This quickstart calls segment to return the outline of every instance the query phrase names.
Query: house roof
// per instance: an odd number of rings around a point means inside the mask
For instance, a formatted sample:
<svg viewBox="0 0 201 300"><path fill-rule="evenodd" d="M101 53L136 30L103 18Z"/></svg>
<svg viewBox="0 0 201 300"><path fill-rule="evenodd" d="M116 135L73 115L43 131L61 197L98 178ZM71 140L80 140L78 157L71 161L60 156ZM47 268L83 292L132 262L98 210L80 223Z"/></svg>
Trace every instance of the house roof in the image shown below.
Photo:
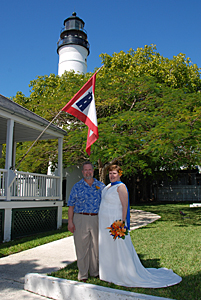
<svg viewBox="0 0 201 300"><path fill-rule="evenodd" d="M14 141L16 142L29 141L34 141L50 122L29 110L9 99L0 94L0 144L6 144L7 124L7 119L14 119ZM43 140L50 139L54 139L60 137L62 137L67 134L67 132L53 124L52 123L45 132L40 139Z"/></svg>

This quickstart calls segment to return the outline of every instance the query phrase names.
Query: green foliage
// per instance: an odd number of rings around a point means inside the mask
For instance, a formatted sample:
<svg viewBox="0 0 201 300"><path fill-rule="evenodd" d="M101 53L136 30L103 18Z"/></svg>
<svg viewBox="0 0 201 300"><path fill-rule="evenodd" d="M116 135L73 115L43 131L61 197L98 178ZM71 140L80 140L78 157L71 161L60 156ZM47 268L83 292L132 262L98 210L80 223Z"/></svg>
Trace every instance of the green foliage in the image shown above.
<svg viewBox="0 0 201 300"><path fill-rule="evenodd" d="M144 75L152 76L156 78L157 82L165 84L174 88L184 88L190 92L196 91L201 88L200 74L200 70L197 65L191 62L190 58L186 58L185 54L181 53L171 59L166 58L159 54L156 50L156 45L145 45L144 48L137 48L136 51L132 49L127 53L122 52L118 53L114 53L112 57L106 54L101 55L103 62L112 72L120 69L127 74L131 74L136 77L140 77Z"/></svg>
<svg viewBox="0 0 201 300"><path fill-rule="evenodd" d="M30 152L26 157L20 164L19 169L25 172L30 172L42 174L47 174L47 170L49 161L53 156L55 160L55 156L57 153L58 145L57 141L53 140L50 140L46 141L38 141L34 146ZM21 143L21 142L17 144L16 155L16 167L32 144L34 142L25 142Z"/></svg>
<svg viewBox="0 0 201 300"><path fill-rule="evenodd" d="M105 67L97 74L96 87L96 103L99 131L99 139L92 147L92 152L90 159L99 169L99 175L104 181L105 171L109 162L118 162L124 165L124 175L139 171L145 175L150 175L161 169L171 172L178 169L182 166L188 168L199 163L200 159L201 98L200 89L201 85L200 74L200 69L181 53L171 59L165 58L156 52L156 47L152 45L135 50L130 49L128 53L115 53L111 56L104 54L100 55ZM31 91L30 97L26 97L19 93L14 97L15 101L51 121L57 113L74 95L93 74L80 75L70 72L66 72L60 77L53 74L39 77L30 83ZM89 158L85 150L87 134L87 129L85 125L69 114L62 113L57 120L56 124L67 130L68 134L64 141L64 153L63 157L64 167L83 162ZM41 142L29 158L28 167L45 171L49 160L53 161L53 166L57 166L57 142ZM17 146L17 157L23 156L27 146ZM38 161L34 168L36 157Z"/></svg>
<svg viewBox="0 0 201 300"><path fill-rule="evenodd" d="M5 164L6 152L6 145L2 145L2 149L0 161L0 168L4 169L5 168Z"/></svg>
<svg viewBox="0 0 201 300"><path fill-rule="evenodd" d="M84 75L78 75L73 72L66 72L62 77L52 74L38 77L38 78L30 82L31 93L29 97L25 97L21 92L17 93L13 100L19 104L50 121L54 118L57 113L61 110L87 80L90 76L90 73L85 79ZM72 116L64 112L60 114L59 118L55 122L55 124L67 130L69 134L64 142L64 165L66 166L78 163L87 157L87 154L84 154L84 146L83 149L83 157L80 156L80 141L81 143L80 135L83 135L82 129L80 132L80 128L85 130L85 126L79 121ZM57 167L57 159L58 155L57 150L58 150L57 141L40 141L38 142L20 165L19 170L40 173L47 173L48 162L51 161L53 165L53 169ZM30 142L26 142L24 143L18 143L16 153L16 166L32 143ZM78 135L77 140L74 133L78 131ZM85 142L86 140L86 134L85 136Z"/></svg>

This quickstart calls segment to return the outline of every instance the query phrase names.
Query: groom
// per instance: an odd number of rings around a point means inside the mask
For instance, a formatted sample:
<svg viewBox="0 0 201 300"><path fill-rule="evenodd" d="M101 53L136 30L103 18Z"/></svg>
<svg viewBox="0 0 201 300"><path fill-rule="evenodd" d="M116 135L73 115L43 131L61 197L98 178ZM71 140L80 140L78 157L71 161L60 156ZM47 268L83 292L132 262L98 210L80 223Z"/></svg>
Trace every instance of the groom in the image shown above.
<svg viewBox="0 0 201 300"><path fill-rule="evenodd" d="M90 162L84 162L82 169L83 179L76 183L73 187L70 194L68 201L69 210L68 211L68 230L74 234L74 241L77 258L77 264L79 271L78 275L78 279L85 282L88 278L88 271L90 274L90 276L97 277L99 274L98 251L98 213L101 200L101 192L105 186L103 183L93 178L94 173L93 166Z"/></svg>

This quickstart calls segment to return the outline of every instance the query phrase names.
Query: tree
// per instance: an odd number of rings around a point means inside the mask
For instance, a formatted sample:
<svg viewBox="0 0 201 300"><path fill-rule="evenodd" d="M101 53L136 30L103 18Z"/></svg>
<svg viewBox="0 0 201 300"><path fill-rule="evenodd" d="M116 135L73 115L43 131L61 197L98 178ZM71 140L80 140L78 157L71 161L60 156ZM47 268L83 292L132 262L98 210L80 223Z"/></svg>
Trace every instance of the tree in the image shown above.
<svg viewBox="0 0 201 300"><path fill-rule="evenodd" d="M60 77L53 74L38 77L38 78L30 82L31 93L29 97L25 97L21 92L17 93L13 100L19 104L50 121L51 121L62 108L73 96L83 84L84 79L84 75L77 75L73 72L69 72ZM31 152L32 155L28 154L25 159L19 166L19 170L44 173L47 173L47 168L50 161L53 163L53 168L57 167L57 141L53 140L51 141L39 141L34 147ZM56 125L65 128L70 132L71 123L76 119L67 113L62 113L59 118L55 121ZM16 153L16 164L18 163L32 143L33 142L26 142L24 143L18 143ZM76 122L74 125L73 131L80 125ZM80 126L84 127L82 123ZM76 159L75 163L77 163Z"/></svg>
<svg viewBox="0 0 201 300"><path fill-rule="evenodd" d="M165 170L169 172L177 170L182 166L187 168L198 164L200 160L201 97L200 92L201 83L200 76L200 69L189 60L184 54L180 54L170 59L165 58L156 52L156 47L152 45L139 48L135 51L131 49L128 53L115 53L111 56L102 53L101 57L105 67L97 74L96 89L96 105L99 128L99 139L92 147L91 162L98 166L100 179L104 181L108 163L119 162L124 165L124 175L128 177L131 173L140 172L144 175L150 175L155 174L157 170ZM79 75L72 72L67 72L60 77L54 75L39 77L29 85L32 89L30 97L24 97L20 92L13 100L51 121L56 114L73 96L93 74ZM89 158L85 151L87 131L86 126L72 116L62 112L56 124L67 130L68 134L64 141L64 166L81 163ZM42 151L56 167L56 148L51 141L51 149L44 141Z"/></svg>
<svg viewBox="0 0 201 300"><path fill-rule="evenodd" d="M125 53L122 51L119 53L114 53L112 57L106 54L102 54L101 56L104 64L108 67L111 72L120 69L124 72L128 72L133 75L131 76L140 77L146 74L155 77L158 83L164 83L168 86L175 88L185 88L185 90L189 92L193 92L199 90L201 86L200 75L200 70L197 65L191 62L190 58L186 58L185 54L181 53L171 59L166 58L159 54L156 50L156 46L154 45L149 46L145 45L144 48L137 48L137 50L130 49L129 53Z"/></svg>

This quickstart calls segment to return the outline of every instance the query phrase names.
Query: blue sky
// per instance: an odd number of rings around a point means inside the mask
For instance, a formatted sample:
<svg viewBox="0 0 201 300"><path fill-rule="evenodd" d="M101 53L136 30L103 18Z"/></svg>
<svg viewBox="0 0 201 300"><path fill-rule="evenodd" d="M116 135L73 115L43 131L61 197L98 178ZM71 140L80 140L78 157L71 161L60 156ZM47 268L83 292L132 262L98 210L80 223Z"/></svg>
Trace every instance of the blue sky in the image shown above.
<svg viewBox="0 0 201 300"><path fill-rule="evenodd" d="M58 70L58 55L56 51L60 32L63 26L63 21L70 16L75 11L79 17L84 20L90 46L90 54L88 57L88 72L93 72L96 67L100 67L101 63L99 55L105 53L111 55L122 50L126 52L131 48L136 49L145 45L156 44L158 52L164 56L170 58L180 53L185 53L187 57L191 58L192 62L201 67L201 40L200 36L201 26L201 20L200 16L201 6L201 1L197 0L104 0L39 0L7 0L1 2L0 17L0 94L9 97L15 96L18 90L27 96L29 95L29 82L39 76L48 75L51 73L57 74Z"/></svg>

